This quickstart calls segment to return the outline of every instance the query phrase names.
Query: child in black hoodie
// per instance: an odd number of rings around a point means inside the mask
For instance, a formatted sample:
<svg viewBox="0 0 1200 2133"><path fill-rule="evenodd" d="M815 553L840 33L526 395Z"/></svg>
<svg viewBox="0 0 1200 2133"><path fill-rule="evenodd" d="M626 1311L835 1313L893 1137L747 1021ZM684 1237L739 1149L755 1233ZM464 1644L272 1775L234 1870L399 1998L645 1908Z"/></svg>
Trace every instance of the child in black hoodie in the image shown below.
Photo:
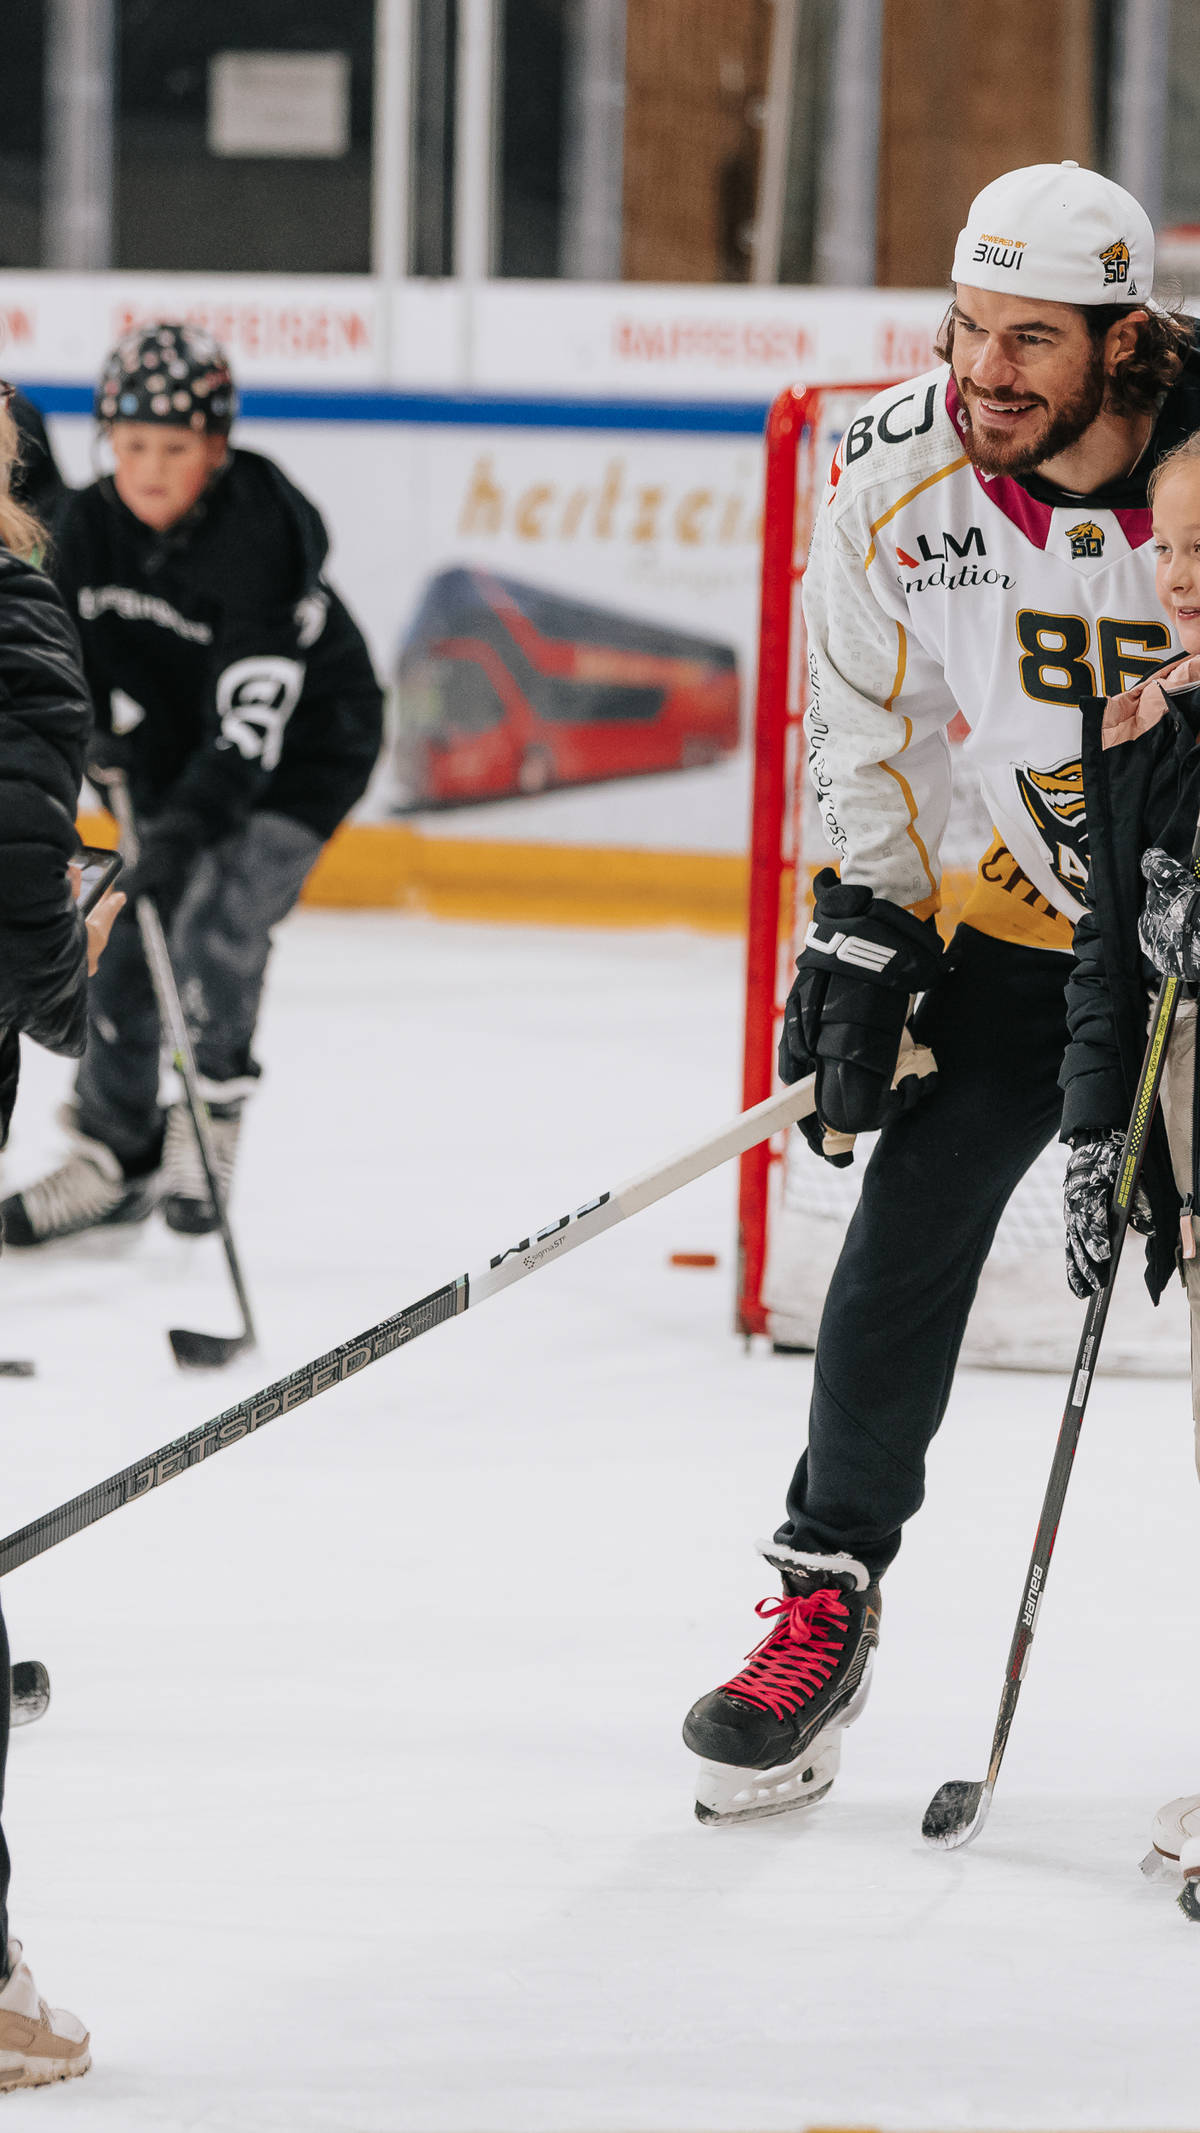
<svg viewBox="0 0 1200 2133"><path fill-rule="evenodd" d="M163 323L129 335L110 355L98 388L95 413L112 451L115 472L69 498L57 531L53 570L80 634L96 722L88 771L99 791L114 768L126 774L139 826L140 858L123 882L130 900L90 994L88 1043L75 1088L72 1149L61 1168L3 1203L8 1243L31 1246L95 1227L143 1220L161 1200L168 1225L196 1233L216 1223L183 1101L159 1110L159 1017L132 905L139 894L153 898L168 935L210 1117L218 1177L229 1188L243 1106L260 1073L251 1051L273 928L291 908L322 846L365 789L380 745L382 698L360 630L322 574L328 543L319 512L270 459L229 445L236 398L228 364L218 344L189 324Z"/></svg>

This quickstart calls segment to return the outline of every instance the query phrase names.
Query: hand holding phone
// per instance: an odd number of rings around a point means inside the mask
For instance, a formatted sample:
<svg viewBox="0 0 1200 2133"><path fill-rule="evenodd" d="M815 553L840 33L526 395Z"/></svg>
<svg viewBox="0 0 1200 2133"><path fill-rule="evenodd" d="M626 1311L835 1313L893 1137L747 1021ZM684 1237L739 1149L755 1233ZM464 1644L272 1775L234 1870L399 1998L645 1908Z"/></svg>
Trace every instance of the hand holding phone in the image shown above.
<svg viewBox="0 0 1200 2133"><path fill-rule="evenodd" d="M81 914L85 917L94 909L108 888L122 869L124 862L119 852L105 848L81 845L71 865L71 874L75 889L75 895Z"/></svg>
<svg viewBox="0 0 1200 2133"><path fill-rule="evenodd" d="M84 919L87 936L88 974L93 977L108 940L112 925L126 901L124 894L110 886L122 869L123 862L119 854L105 848L82 846L76 859L69 863L68 872L78 907Z"/></svg>

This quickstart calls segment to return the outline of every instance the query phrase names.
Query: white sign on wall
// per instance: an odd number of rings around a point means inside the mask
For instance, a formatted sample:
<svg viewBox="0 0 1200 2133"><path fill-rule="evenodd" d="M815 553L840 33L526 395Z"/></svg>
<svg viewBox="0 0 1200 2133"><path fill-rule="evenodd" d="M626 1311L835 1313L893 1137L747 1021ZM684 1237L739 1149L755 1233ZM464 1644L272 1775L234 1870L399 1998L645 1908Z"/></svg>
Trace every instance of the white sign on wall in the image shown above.
<svg viewBox="0 0 1200 2133"><path fill-rule="evenodd" d="M208 149L216 157L344 157L349 147L350 57L344 52L224 51L213 54L209 66Z"/></svg>

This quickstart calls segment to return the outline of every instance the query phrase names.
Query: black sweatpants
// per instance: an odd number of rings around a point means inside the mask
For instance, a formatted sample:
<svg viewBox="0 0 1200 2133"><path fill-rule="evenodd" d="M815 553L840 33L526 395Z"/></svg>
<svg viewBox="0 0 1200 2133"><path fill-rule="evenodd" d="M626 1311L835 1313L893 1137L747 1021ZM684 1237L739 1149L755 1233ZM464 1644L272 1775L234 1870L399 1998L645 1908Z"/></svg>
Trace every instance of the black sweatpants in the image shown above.
<svg viewBox="0 0 1200 2133"><path fill-rule="evenodd" d="M263 810L253 813L243 827L200 858L170 932L171 956L201 1078L222 1085L258 1073L250 1055L274 928L291 909L322 846L316 831L288 817ZM110 942L89 987L89 1041L76 1080L76 1113L80 1131L112 1148L124 1163L142 1167L156 1159L162 1131L159 1097L161 1034L157 1003L133 908L127 905L114 924Z"/></svg>
<svg viewBox="0 0 1200 2133"><path fill-rule="evenodd" d="M10 1703L10 1655L7 1628L0 1613L0 1805L2 1807L8 1746ZM4 1834L0 1828L0 1983L8 1975L7 1949L8 1945L8 1896L10 1877L10 1857Z"/></svg>
<svg viewBox="0 0 1200 2133"><path fill-rule="evenodd" d="M1059 1129L1062 1099L1056 1080L1066 1041L1064 992L1070 958L1060 953L1004 944L964 926L957 930L939 978L916 1017L916 1034L934 1050L939 1077L933 1093L884 1129L866 1171L861 1196L829 1287L818 1335L807 1449L795 1472L777 1541L809 1553L847 1552L878 1575L898 1553L902 1525L923 1502L925 1453L942 1420L971 1304L1002 1210L1021 1178Z"/></svg>

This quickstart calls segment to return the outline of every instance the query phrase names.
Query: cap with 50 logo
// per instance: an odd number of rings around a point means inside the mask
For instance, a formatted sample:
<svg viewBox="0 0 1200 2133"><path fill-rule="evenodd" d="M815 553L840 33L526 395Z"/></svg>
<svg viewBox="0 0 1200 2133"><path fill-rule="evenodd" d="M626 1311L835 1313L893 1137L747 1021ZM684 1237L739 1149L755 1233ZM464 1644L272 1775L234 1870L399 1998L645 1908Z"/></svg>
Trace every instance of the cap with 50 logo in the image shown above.
<svg viewBox="0 0 1200 2133"><path fill-rule="evenodd" d="M1066 162L1028 166L1007 173L986 186L973 200L954 252L953 279L958 286L1076 305L1129 305L1150 298L1154 271L1154 233L1148 215L1130 193L1102 174Z"/></svg>

